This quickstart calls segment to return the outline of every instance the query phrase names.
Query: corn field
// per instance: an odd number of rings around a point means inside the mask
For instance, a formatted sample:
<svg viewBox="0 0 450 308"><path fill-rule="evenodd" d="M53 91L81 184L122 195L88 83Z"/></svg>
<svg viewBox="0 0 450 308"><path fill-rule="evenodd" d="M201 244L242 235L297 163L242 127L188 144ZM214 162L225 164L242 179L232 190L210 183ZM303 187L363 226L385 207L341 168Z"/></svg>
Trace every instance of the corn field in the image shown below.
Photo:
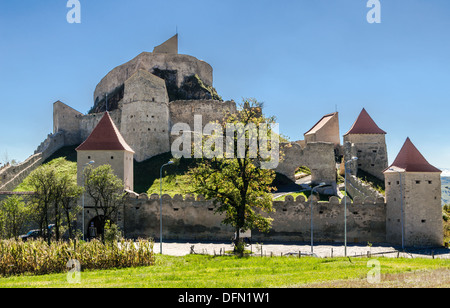
<svg viewBox="0 0 450 308"><path fill-rule="evenodd" d="M153 250L153 241L143 240L139 240L135 242L123 239L118 242L103 243L97 240L93 240L89 242L61 241L53 242L49 245L43 240L22 241L21 240L0 240L0 276L5 277L24 274L39 275L66 272L70 270L67 266L69 260L77 260L81 265L81 270L87 270L119 268L154 265L155 261Z"/></svg>

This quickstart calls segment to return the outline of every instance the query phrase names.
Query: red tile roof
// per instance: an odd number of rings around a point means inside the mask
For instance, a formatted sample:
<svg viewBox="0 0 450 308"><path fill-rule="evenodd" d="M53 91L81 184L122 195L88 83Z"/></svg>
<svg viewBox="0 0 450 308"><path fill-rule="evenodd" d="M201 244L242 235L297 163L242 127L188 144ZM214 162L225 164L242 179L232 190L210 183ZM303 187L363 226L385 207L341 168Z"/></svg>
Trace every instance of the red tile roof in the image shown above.
<svg viewBox="0 0 450 308"><path fill-rule="evenodd" d="M393 167L397 167L403 169L407 172L440 172L442 171L435 167L428 163L428 162L422 155L414 145L408 137L392 165L387 169L385 171Z"/></svg>
<svg viewBox="0 0 450 308"><path fill-rule="evenodd" d="M93 150L97 151L102 150L115 150L126 151L134 153L134 152L124 139L115 125L110 116L108 112L105 112L102 118L89 136L75 151L89 151Z"/></svg>
<svg viewBox="0 0 450 308"><path fill-rule="evenodd" d="M386 134L386 132L378 127L377 125L364 108L363 108L360 114L349 131L343 136L345 136L349 134Z"/></svg>

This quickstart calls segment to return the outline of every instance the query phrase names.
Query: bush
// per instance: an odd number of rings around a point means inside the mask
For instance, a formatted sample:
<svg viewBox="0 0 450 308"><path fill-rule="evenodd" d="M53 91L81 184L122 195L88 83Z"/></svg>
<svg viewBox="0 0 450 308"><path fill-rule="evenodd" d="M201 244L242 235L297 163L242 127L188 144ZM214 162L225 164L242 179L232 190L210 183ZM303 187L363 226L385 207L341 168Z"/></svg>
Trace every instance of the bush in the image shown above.
<svg viewBox="0 0 450 308"><path fill-rule="evenodd" d="M104 241L110 243L116 242L120 240L122 238L122 234L119 228L116 224L112 223L108 220L107 220L104 227Z"/></svg>
<svg viewBox="0 0 450 308"><path fill-rule="evenodd" d="M155 261L153 250L153 241L143 240L138 240L136 243L130 240L123 239L119 242L104 244L96 239L90 242L76 242L71 240L66 242L61 241L53 242L49 245L43 240L28 241L24 242L16 240L4 240L0 241L0 276L4 277L23 274L42 275L54 273L59 273L68 271L67 262L72 259L79 260L82 270L91 270L115 268L119 268L154 265Z"/></svg>

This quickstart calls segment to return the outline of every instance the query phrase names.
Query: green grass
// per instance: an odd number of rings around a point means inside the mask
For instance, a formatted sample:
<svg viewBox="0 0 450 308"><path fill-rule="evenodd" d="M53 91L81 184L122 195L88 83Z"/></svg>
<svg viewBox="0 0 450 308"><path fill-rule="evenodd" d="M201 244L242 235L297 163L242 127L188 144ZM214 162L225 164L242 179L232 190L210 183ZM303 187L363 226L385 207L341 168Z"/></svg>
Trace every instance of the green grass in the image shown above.
<svg viewBox="0 0 450 308"><path fill-rule="evenodd" d="M298 287L305 286L309 284L338 281L360 280L365 282L367 275L371 268L367 266L367 258L343 258L281 257L252 257L240 258L232 256L217 256L189 255L182 257L165 256L157 255L155 266L112 270L88 271L81 273L81 284L67 284L66 274L60 274L41 276L24 276L5 278L0 279L0 287L124 287L129 288L133 287L196 288L239 288ZM381 275L412 272L450 269L450 260L438 259L414 259L378 258L381 265Z"/></svg>
<svg viewBox="0 0 450 308"><path fill-rule="evenodd" d="M306 201L307 201L311 194L311 191L306 190L306 191L297 192L293 193L289 193L278 197L273 200L276 201L284 201L286 196L291 196L295 199L294 200L300 195L304 197ZM329 198L332 196L319 194L319 202L329 202ZM316 194L315 194L316 196L318 195Z"/></svg>
<svg viewBox="0 0 450 308"><path fill-rule="evenodd" d="M306 199L304 200L308 200L310 193L309 191L304 191L306 192L301 192L291 193L284 195L278 197L273 200L276 201L284 201L286 196L291 196L295 199L294 200L299 196L301 195L302 196Z"/></svg>
<svg viewBox="0 0 450 308"><path fill-rule="evenodd" d="M134 191L137 193L146 193L150 195L154 193L159 194L160 192L160 169L162 165L173 159L171 153L163 153L165 154L158 155L140 163L134 161ZM182 158L171 165L165 166L163 169L163 186L162 184L163 194L168 194L172 196L176 194L180 194L184 195L192 192L191 182L187 174L189 168L196 165L196 160Z"/></svg>
<svg viewBox="0 0 450 308"><path fill-rule="evenodd" d="M77 178L77 166L76 162L70 161L64 157L60 157L52 160L46 163L46 164L54 167L57 173L62 174L69 174L74 184L76 184ZM28 191L33 191L33 187L30 184L29 176L24 179L24 180L21 184L17 186L14 190L19 192Z"/></svg>
<svg viewBox="0 0 450 308"><path fill-rule="evenodd" d="M187 194L192 194L193 190L192 183L188 175L177 175L175 176L166 176L162 178L162 190L163 194L167 194L173 197L174 195L179 194L184 196ZM152 184L146 193L150 196L152 194L160 194L160 180L158 177Z"/></svg>
<svg viewBox="0 0 450 308"><path fill-rule="evenodd" d="M134 189L135 193L160 194L160 167L164 164L173 159L172 154L169 152L152 157L144 162L138 162L134 161ZM162 188L163 194L167 194L171 196L178 194L184 195L193 193L192 181L189 179L188 172L191 167L195 167L197 163L197 159L189 159L181 158L180 160L176 160L175 164L164 167L163 171ZM76 146L64 147L57 151L43 163L55 166L58 172L70 173L76 183L76 174L77 170L76 161ZM290 184L290 180L278 173L274 182L274 186ZM14 191L31 191L32 187L28 184L30 183L27 177ZM309 198L309 192L304 192L305 198ZM327 197L321 201L328 201ZM284 196L283 198L279 200L284 200ZM299 194L295 194L295 197Z"/></svg>

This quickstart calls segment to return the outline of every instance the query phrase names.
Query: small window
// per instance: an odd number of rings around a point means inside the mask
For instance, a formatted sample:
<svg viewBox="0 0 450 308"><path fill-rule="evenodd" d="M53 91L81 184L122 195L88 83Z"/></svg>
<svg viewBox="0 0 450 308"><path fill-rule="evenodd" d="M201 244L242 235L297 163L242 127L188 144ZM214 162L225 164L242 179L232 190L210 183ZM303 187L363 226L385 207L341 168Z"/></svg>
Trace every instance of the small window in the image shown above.
<svg viewBox="0 0 450 308"><path fill-rule="evenodd" d="M91 159L91 156L88 156L88 159Z"/></svg>
<svg viewBox="0 0 450 308"><path fill-rule="evenodd" d="M424 219L422 219L421 222L424 223L427 221Z"/></svg>
<svg viewBox="0 0 450 308"><path fill-rule="evenodd" d="M388 182L388 185L391 185L391 182Z"/></svg>
<svg viewBox="0 0 450 308"><path fill-rule="evenodd" d="M432 184L432 181L430 180L429 179L428 184Z"/></svg>
<svg viewBox="0 0 450 308"><path fill-rule="evenodd" d="M115 159L114 158L114 156L111 156L111 160Z"/></svg>
<svg viewBox="0 0 450 308"><path fill-rule="evenodd" d="M371 164L372 167L376 166L374 165L376 164Z"/></svg>
<svg viewBox="0 0 450 308"><path fill-rule="evenodd" d="M174 211L178 211L180 209L178 208L173 208Z"/></svg>
<svg viewBox="0 0 450 308"><path fill-rule="evenodd" d="M422 182L420 180L416 180L415 182L416 184L420 184Z"/></svg>
<svg viewBox="0 0 450 308"><path fill-rule="evenodd" d="M373 150L373 153L377 153L377 150Z"/></svg>
<svg viewBox="0 0 450 308"><path fill-rule="evenodd" d="M399 185L399 181L396 181L397 185Z"/></svg>

